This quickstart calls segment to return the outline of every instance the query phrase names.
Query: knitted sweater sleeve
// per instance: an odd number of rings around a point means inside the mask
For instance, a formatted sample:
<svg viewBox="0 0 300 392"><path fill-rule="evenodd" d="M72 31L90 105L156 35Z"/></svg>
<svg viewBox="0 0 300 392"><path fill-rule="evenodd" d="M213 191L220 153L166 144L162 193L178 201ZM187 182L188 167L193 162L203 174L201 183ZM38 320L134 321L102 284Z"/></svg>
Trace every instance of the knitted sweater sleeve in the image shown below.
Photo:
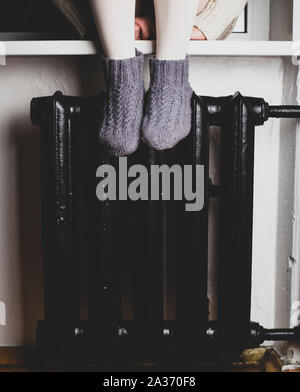
<svg viewBox="0 0 300 392"><path fill-rule="evenodd" d="M207 4L203 10L197 15L195 20L194 25L206 36L207 40L220 40L224 39L231 33L235 26L238 18L246 5L248 0L209 0Z"/></svg>
<svg viewBox="0 0 300 392"><path fill-rule="evenodd" d="M87 0L82 1L80 0L52 0L55 6L62 12L65 17L73 26L77 31L81 38L85 38L89 29L91 23L92 17L90 13L89 4Z"/></svg>

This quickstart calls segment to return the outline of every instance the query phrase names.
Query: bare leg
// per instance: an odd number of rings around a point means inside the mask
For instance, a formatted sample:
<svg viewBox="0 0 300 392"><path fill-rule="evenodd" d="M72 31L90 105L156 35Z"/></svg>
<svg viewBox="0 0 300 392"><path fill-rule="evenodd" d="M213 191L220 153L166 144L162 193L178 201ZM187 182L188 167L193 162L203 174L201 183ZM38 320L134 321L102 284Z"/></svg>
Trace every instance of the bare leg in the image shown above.
<svg viewBox="0 0 300 392"><path fill-rule="evenodd" d="M135 57L135 45L134 41L135 29L135 0L90 0L90 3L99 34L106 56L112 59L123 59Z"/></svg>
<svg viewBox="0 0 300 392"><path fill-rule="evenodd" d="M186 56L188 42L191 36L198 5L198 0L154 0L155 7L157 40L156 58L162 60L175 60L184 59Z"/></svg>
<svg viewBox="0 0 300 392"><path fill-rule="evenodd" d="M149 145L159 150L164 150L172 148L189 134L191 127L191 105L192 89L189 83L188 77L189 71L189 59L186 54L187 52L187 45L190 38L197 9L198 4L198 0L155 0L155 6L157 30L157 50L156 58L150 60L150 85L147 97L144 118L142 128L142 136L144 141Z"/></svg>
<svg viewBox="0 0 300 392"><path fill-rule="evenodd" d="M106 56L102 56L104 74L107 88L104 103L99 114L99 142L106 147L110 154L116 156L124 156L133 153L138 147L140 139L140 130L142 121L144 98L143 75L143 54L135 51L134 33L135 0L90 0L95 20Z"/></svg>

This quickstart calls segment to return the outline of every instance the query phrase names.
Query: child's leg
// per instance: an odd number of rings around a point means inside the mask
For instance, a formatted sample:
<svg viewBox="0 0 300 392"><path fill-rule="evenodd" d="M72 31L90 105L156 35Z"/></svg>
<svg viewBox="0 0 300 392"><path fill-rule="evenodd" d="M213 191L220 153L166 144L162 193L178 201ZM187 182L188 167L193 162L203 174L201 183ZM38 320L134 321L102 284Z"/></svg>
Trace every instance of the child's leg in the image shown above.
<svg viewBox="0 0 300 392"><path fill-rule="evenodd" d="M99 139L102 144L106 146L111 154L117 156L127 155L133 153L138 147L140 139L140 131L142 122L144 98L143 75L143 55L135 51L134 42L134 32L135 0L90 0L94 15L106 56L102 58L105 78L107 90L105 102L100 114L99 125Z"/></svg>
<svg viewBox="0 0 300 392"><path fill-rule="evenodd" d="M186 56L188 42L191 36L198 5L198 0L154 0L155 6L157 39L156 58L162 60L171 60L184 59Z"/></svg>
<svg viewBox="0 0 300 392"><path fill-rule="evenodd" d="M157 54L156 59L150 59L150 87L147 95L147 99L142 129L143 140L151 146L159 150L165 150L173 147L181 140L189 134L191 127L191 102L192 90L188 80L189 60L186 55L188 42L190 38L197 9L198 0L155 0L157 31Z"/></svg>
<svg viewBox="0 0 300 392"><path fill-rule="evenodd" d="M123 59L130 58L135 56L134 33L135 5L135 0L90 0L90 3L105 54L111 59Z"/></svg>

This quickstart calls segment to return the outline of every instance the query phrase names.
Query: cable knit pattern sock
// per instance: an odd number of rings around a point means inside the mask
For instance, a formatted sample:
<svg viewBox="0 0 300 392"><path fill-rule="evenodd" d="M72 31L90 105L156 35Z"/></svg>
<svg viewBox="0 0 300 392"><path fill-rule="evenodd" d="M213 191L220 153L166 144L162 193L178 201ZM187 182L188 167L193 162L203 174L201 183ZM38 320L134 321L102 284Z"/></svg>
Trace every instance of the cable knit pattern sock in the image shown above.
<svg viewBox="0 0 300 392"><path fill-rule="evenodd" d="M125 156L130 154L137 150L140 139L140 130L142 121L144 100L143 73L143 67L144 59L142 53L136 51L136 57L122 60L114 60L103 57L104 72L107 90L100 120L99 138L100 142L106 146L110 154L116 156Z"/></svg>
<svg viewBox="0 0 300 392"><path fill-rule="evenodd" d="M188 56L183 60L164 60L150 59L150 86L146 96L146 105L144 118L142 128L142 137L145 142L152 147L158 150L164 150L172 148L189 134L191 127L191 97L193 92L188 80L189 62Z"/></svg>

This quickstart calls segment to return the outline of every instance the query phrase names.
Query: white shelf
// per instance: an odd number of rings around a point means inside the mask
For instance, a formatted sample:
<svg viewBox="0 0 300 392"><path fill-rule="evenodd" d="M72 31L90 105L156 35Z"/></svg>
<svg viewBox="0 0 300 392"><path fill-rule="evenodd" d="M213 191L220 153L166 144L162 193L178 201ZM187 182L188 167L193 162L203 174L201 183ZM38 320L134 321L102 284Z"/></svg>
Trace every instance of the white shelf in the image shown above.
<svg viewBox="0 0 300 392"><path fill-rule="evenodd" d="M295 54L295 42L287 41L231 41L190 41L188 51L189 55L208 56L291 56ZM5 45L7 56L48 56L71 55L94 55L98 53L95 44L91 41L75 41L3 41L0 43ZM136 41L136 47L145 54L152 54L155 50L155 41Z"/></svg>
<svg viewBox="0 0 300 392"><path fill-rule="evenodd" d="M6 56L49 56L72 55L93 55L97 54L96 47L92 41L74 40L66 41L62 41L2 41L6 48Z"/></svg>

